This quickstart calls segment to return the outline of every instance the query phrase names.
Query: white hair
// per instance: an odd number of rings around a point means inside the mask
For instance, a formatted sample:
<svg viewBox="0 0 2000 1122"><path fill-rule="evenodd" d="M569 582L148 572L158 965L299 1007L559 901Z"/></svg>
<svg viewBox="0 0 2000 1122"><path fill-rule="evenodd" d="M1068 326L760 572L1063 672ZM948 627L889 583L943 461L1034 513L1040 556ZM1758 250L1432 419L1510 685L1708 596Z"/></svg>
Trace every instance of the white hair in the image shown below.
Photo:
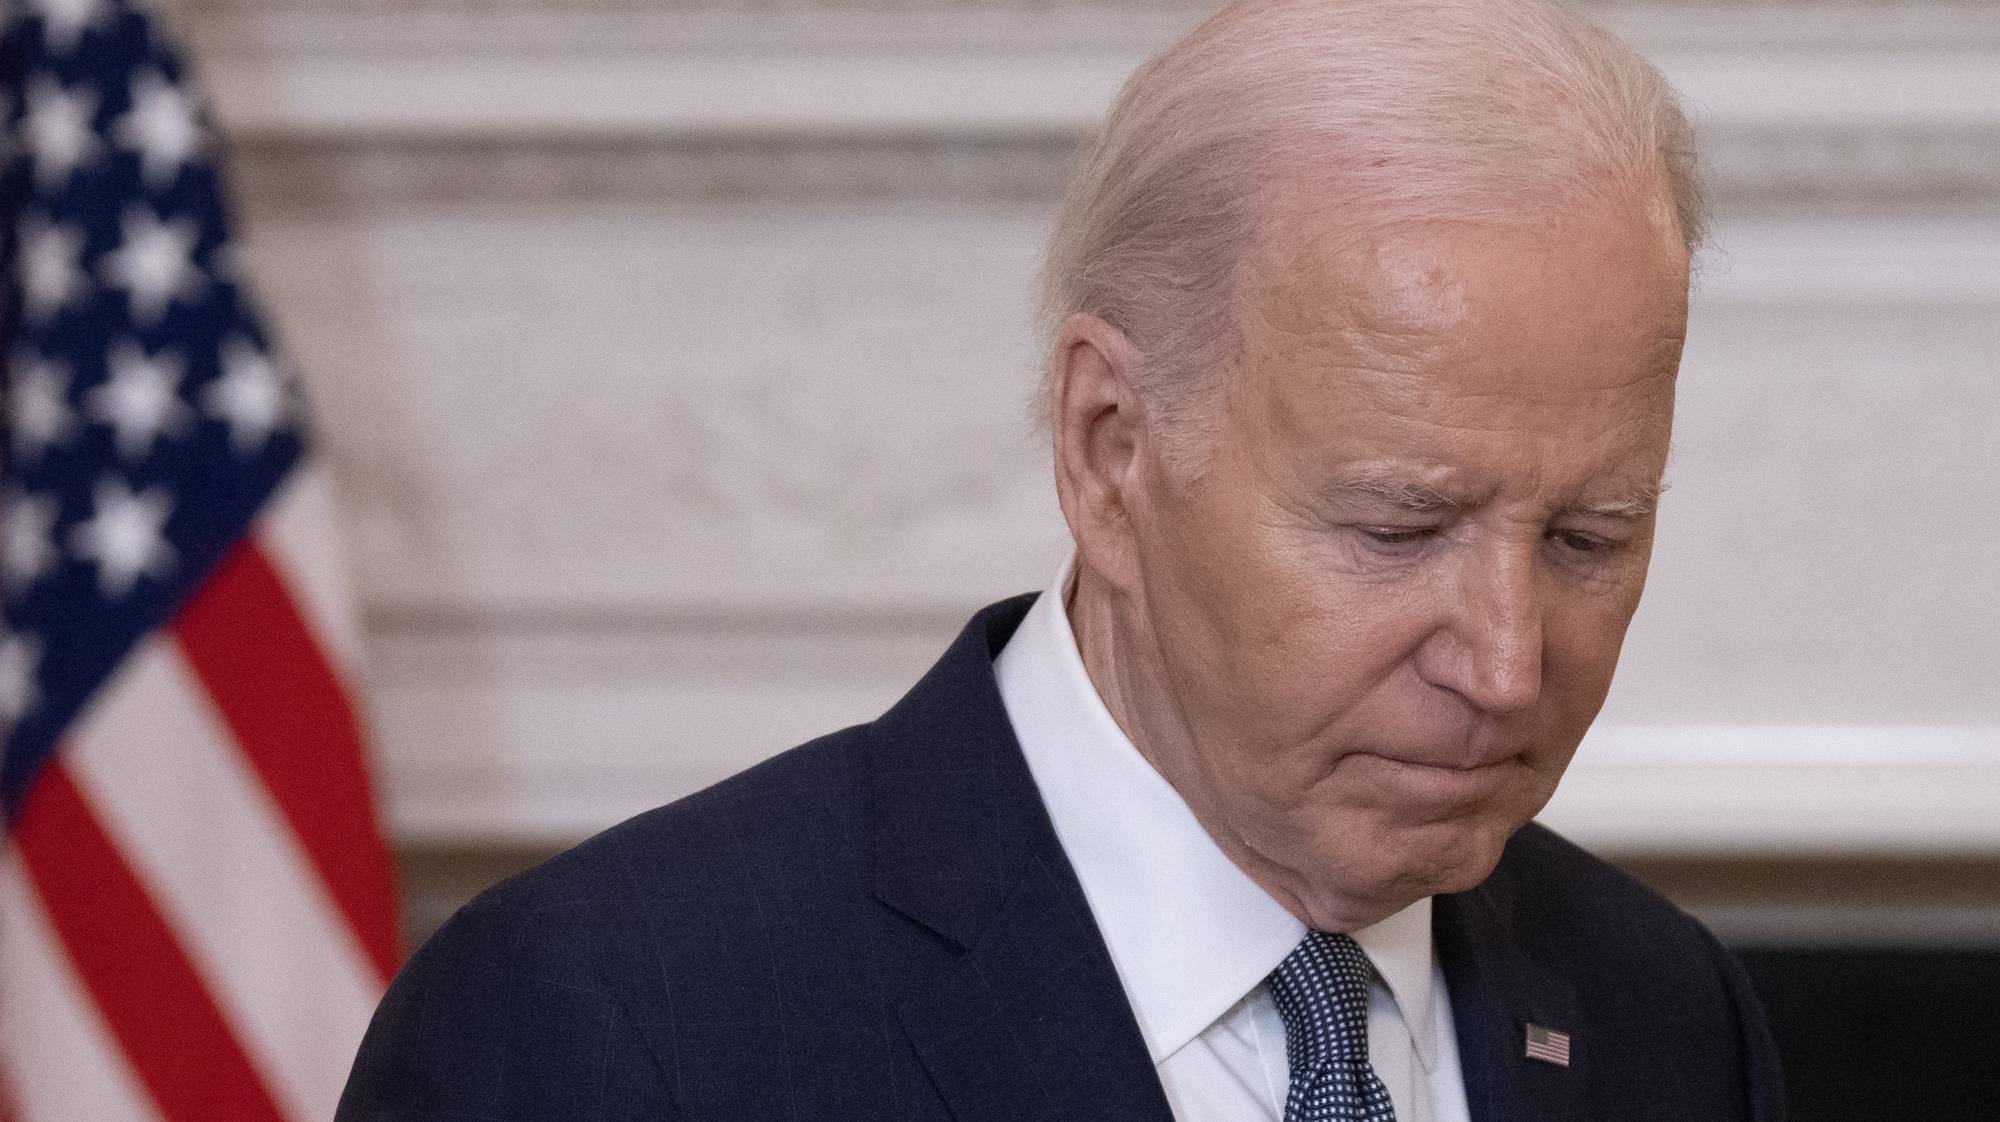
<svg viewBox="0 0 2000 1122"><path fill-rule="evenodd" d="M1225 8L1130 76L1064 201L1045 262L1041 299L1044 328L1053 341L1072 312L1092 313L1124 332L1142 356L1137 388L1146 407L1181 429L1182 414L1197 413L1235 358L1234 282L1270 197L1267 185L1309 170L1317 200L1359 231L1415 221L1517 222L1616 197L1669 197L1690 253L1702 241L1706 208L1695 169L1691 130L1664 78L1632 49L1584 17L1549 0L1247 0ZM1050 408L1056 357L1052 354L1041 400Z"/></svg>

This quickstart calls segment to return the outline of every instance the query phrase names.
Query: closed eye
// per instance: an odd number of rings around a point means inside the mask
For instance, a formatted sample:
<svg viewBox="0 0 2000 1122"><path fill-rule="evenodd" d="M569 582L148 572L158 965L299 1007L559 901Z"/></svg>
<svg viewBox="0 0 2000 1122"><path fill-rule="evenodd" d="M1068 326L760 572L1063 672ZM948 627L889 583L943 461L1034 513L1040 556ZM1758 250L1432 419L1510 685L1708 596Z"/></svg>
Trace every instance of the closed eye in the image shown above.
<svg viewBox="0 0 2000 1122"><path fill-rule="evenodd" d="M1578 554L1594 554L1606 552L1612 547L1610 543L1592 536L1574 531L1554 530L1548 533L1548 538L1559 543L1567 549Z"/></svg>
<svg viewBox="0 0 2000 1122"><path fill-rule="evenodd" d="M1373 528L1361 527L1360 532L1373 541L1385 545L1401 545L1419 541L1436 533L1435 528L1428 527L1399 529L1393 528Z"/></svg>

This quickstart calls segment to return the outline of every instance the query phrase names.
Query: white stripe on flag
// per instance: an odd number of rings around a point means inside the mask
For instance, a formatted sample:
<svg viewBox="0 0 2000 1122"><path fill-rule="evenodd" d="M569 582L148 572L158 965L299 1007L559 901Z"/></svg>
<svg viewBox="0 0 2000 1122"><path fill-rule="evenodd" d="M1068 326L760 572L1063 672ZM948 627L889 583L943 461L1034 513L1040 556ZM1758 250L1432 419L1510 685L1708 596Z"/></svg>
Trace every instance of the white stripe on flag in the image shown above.
<svg viewBox="0 0 2000 1122"><path fill-rule="evenodd" d="M8 845L0 856L0 1041L0 1075L22 1122L162 1122L159 1116L74 971L27 878L18 852Z"/></svg>
<svg viewBox="0 0 2000 1122"><path fill-rule="evenodd" d="M139 645L78 725L67 757L72 773L140 879L146 883L226 1019L288 1113L301 1121L330 1117L379 994L367 959L276 807L173 644L157 632Z"/></svg>
<svg viewBox="0 0 2000 1122"><path fill-rule="evenodd" d="M298 467L261 512L255 531L322 650L351 695L359 682L361 640L356 605L345 571L332 486L327 474L310 461Z"/></svg>

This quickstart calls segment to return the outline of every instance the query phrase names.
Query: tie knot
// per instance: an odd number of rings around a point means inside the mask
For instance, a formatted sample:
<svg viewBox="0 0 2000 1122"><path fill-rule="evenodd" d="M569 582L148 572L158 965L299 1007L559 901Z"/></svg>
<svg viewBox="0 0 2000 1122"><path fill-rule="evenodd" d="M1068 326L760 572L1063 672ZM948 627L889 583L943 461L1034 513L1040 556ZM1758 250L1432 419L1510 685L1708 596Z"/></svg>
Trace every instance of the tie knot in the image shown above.
<svg viewBox="0 0 2000 1122"><path fill-rule="evenodd" d="M1367 1000L1370 963L1358 944L1348 935L1311 931L1268 978L1271 994L1285 1025L1289 1066L1294 1072L1322 1069L1332 1064L1367 1065Z"/></svg>

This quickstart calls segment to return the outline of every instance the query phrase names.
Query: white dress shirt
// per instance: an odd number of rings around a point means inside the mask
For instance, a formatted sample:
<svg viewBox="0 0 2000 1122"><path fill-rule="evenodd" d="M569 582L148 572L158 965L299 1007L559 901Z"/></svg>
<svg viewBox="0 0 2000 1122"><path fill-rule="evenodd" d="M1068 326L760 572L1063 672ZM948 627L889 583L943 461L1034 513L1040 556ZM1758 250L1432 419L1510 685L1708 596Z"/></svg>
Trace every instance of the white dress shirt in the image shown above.
<svg viewBox="0 0 2000 1122"><path fill-rule="evenodd" d="M1083 666L1065 608L1071 565L1067 561L995 661L999 691L1061 844L1075 869L1178 1122L1282 1121L1289 1079L1284 1026L1264 980L1305 936L1306 928L1225 856L1168 782L1141 755L1108 712ZM1447 990L1432 950L1429 898L1353 934L1374 967L1368 1011L1369 1060L1391 1096L1398 1122L1468 1122L1468 1112Z"/></svg>

